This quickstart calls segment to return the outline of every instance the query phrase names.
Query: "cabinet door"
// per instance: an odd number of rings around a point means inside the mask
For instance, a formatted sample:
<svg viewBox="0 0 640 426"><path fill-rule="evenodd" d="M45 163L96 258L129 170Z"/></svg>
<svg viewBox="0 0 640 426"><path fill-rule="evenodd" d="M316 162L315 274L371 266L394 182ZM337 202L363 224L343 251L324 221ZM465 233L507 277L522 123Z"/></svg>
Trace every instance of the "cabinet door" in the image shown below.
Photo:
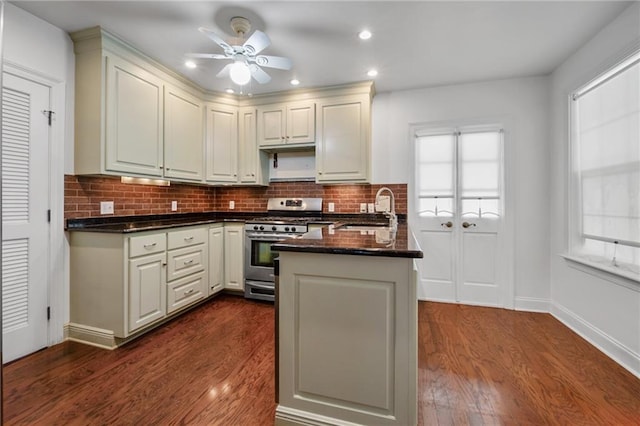
<svg viewBox="0 0 640 426"><path fill-rule="evenodd" d="M164 125L164 154L165 162L164 176L177 179L192 181L202 181L204 176L203 155L204 151L203 124L204 111L202 103L196 98L183 90L169 86L165 86L164 105L165 114Z"/></svg>
<svg viewBox="0 0 640 426"><path fill-rule="evenodd" d="M206 274L202 272L200 273L194 274L168 284L167 287L167 313L170 314L199 300L205 297L206 287L205 280Z"/></svg>
<svg viewBox="0 0 640 426"><path fill-rule="evenodd" d="M165 269L166 255L164 252L159 254L151 255L129 260L129 289L128 298L129 324L128 328L131 333L140 328L164 317L166 313L166 306Z"/></svg>
<svg viewBox="0 0 640 426"><path fill-rule="evenodd" d="M208 294L211 295L219 292L225 287L224 266L224 228L222 224L209 229L209 287Z"/></svg>
<svg viewBox="0 0 640 426"><path fill-rule="evenodd" d="M312 102L299 102L288 105L287 110L287 129L285 137L287 144L294 143L313 143L315 140L315 104Z"/></svg>
<svg viewBox="0 0 640 426"><path fill-rule="evenodd" d="M258 153L256 127L256 112L255 108L249 107L239 109L239 164L240 182L245 183L256 183L258 180L259 165L258 164Z"/></svg>
<svg viewBox="0 0 640 426"><path fill-rule="evenodd" d="M225 248L224 263L225 289L244 290L244 224L226 224L224 230L224 246Z"/></svg>
<svg viewBox="0 0 640 426"><path fill-rule="evenodd" d="M285 143L286 129L286 107L281 104L262 106L258 108L258 143L260 147L276 145L281 145Z"/></svg>
<svg viewBox="0 0 640 426"><path fill-rule="evenodd" d="M229 182L234 183L238 181L238 163L237 159L238 147L238 114L236 108L224 105L209 104L207 108L206 165L206 180L212 182Z"/></svg>
<svg viewBox="0 0 640 426"><path fill-rule="evenodd" d="M367 96L354 96L328 100L318 104L317 116L318 138L316 144L317 182L368 182L369 178L370 112L370 104Z"/></svg>
<svg viewBox="0 0 640 426"><path fill-rule="evenodd" d="M162 177L163 133L163 85L162 81L143 69L115 56L109 56L105 59L107 63L106 100L106 112L105 167L107 171Z"/></svg>

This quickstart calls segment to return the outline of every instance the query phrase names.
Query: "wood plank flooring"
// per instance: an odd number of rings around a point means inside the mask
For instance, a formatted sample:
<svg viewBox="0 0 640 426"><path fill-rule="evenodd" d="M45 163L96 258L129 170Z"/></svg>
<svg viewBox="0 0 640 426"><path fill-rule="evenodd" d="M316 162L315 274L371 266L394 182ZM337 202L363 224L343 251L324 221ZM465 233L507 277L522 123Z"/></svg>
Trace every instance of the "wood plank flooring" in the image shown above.
<svg viewBox="0 0 640 426"><path fill-rule="evenodd" d="M4 366L4 420L6 425L271 425L274 417L274 314L272 305L222 295L122 348L109 351L67 341ZM640 381L547 314L525 313L498 309L419 302L419 425L544 425L640 425Z"/></svg>

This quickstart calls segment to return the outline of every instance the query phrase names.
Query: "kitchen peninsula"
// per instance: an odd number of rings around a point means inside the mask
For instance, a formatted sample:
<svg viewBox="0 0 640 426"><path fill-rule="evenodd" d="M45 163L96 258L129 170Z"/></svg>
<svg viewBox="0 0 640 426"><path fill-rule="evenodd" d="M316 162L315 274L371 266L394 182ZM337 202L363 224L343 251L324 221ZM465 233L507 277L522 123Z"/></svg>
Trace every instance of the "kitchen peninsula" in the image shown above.
<svg viewBox="0 0 640 426"><path fill-rule="evenodd" d="M346 424L415 425L417 421L417 308L415 259L423 256L406 224L399 224L397 230L384 226L335 224L274 245L273 249L279 252L279 280L277 293L278 373L276 425L313 424Z"/></svg>

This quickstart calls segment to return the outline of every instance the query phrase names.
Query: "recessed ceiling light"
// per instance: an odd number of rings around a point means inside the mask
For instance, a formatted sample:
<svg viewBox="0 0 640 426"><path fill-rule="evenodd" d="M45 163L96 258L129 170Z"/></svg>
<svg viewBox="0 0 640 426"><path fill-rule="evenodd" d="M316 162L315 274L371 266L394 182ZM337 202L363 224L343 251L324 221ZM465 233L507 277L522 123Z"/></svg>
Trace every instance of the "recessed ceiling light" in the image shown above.
<svg viewBox="0 0 640 426"><path fill-rule="evenodd" d="M370 77L374 77L378 75L378 71L374 69L372 69L368 71L367 74Z"/></svg>
<svg viewBox="0 0 640 426"><path fill-rule="evenodd" d="M367 40L371 38L372 37L372 33L371 32L367 30L363 30L358 34L359 38L363 40Z"/></svg>
<svg viewBox="0 0 640 426"><path fill-rule="evenodd" d="M228 87L225 91L226 93L231 94L235 93L233 89L229 88Z"/></svg>
<svg viewBox="0 0 640 426"><path fill-rule="evenodd" d="M290 84L296 86L300 84L300 81L296 79L292 79L291 81L290 79Z"/></svg>
<svg viewBox="0 0 640 426"><path fill-rule="evenodd" d="M196 63L190 60L185 62L185 66L188 68L193 69L197 67Z"/></svg>

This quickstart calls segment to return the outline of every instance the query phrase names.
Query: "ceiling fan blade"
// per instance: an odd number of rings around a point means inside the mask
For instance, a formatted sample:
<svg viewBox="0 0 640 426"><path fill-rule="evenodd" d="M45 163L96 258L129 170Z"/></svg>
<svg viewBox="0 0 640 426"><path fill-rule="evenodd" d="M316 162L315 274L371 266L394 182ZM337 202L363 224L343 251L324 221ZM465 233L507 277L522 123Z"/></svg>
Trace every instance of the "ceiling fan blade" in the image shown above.
<svg viewBox="0 0 640 426"><path fill-rule="evenodd" d="M247 40L243 45L247 54L251 56L258 54L259 52L263 50L271 44L270 38L263 32L256 29L251 36Z"/></svg>
<svg viewBox="0 0 640 426"><path fill-rule="evenodd" d="M231 64L227 64L226 66L222 68L222 70L215 76L220 78L229 76L230 74Z"/></svg>
<svg viewBox="0 0 640 426"><path fill-rule="evenodd" d="M258 66L252 63L249 67L252 76L258 83L263 84L267 83L271 81L271 77L263 70Z"/></svg>
<svg viewBox="0 0 640 426"><path fill-rule="evenodd" d="M222 39L222 38L212 31L206 28L200 26L199 31L206 35L213 41L217 44L221 46L225 51L230 50L232 50L231 46Z"/></svg>
<svg viewBox="0 0 640 426"><path fill-rule="evenodd" d="M288 58L276 56L262 55L258 55L255 59L256 64L265 67L280 69L285 70L290 70L292 66L292 61Z"/></svg>
<svg viewBox="0 0 640 426"><path fill-rule="evenodd" d="M233 59L223 54L201 53L188 53L184 55L189 58L193 58L196 59L200 58L207 59Z"/></svg>

